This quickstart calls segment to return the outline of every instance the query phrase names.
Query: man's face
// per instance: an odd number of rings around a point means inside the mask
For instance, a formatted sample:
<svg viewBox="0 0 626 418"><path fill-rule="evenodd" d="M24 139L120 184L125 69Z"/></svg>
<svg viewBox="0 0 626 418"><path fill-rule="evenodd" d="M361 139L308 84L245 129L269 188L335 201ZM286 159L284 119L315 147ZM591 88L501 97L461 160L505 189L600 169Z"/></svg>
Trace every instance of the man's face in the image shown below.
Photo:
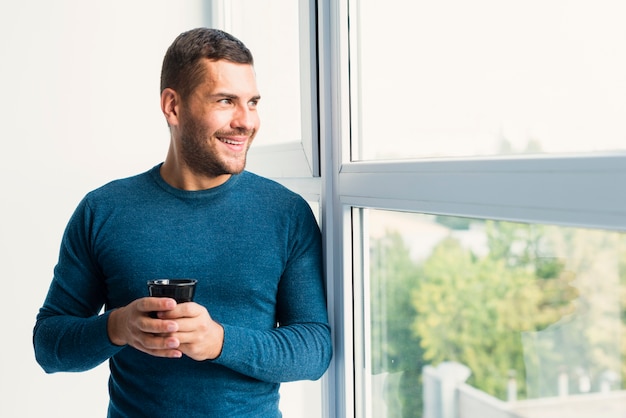
<svg viewBox="0 0 626 418"><path fill-rule="evenodd" d="M257 110L257 104L260 98L258 91L253 66L246 64L238 64L227 61L211 61L205 60L206 72L204 80L180 107L179 124L180 154L186 165L195 173L212 178L227 174L238 174L245 169L247 152L260 126L260 122Z"/></svg>

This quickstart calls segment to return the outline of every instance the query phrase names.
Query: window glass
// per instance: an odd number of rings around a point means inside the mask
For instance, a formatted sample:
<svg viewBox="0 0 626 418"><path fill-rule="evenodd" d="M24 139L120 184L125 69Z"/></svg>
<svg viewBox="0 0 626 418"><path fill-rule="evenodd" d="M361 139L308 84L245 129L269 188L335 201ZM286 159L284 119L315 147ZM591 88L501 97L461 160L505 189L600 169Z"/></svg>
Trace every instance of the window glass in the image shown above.
<svg viewBox="0 0 626 418"><path fill-rule="evenodd" d="M360 210L354 213L359 216L364 245L362 257L364 268L361 294L363 317L361 341L355 341L355 348L364 347L361 357L359 401L367 417L430 417L457 416L466 418L517 417L592 418L602 409L603 416L624 416L626 412L626 338L626 235L618 232L537 224L529 224L373 210ZM449 411L464 411L459 416Z"/></svg>
<svg viewBox="0 0 626 418"><path fill-rule="evenodd" d="M509 154L603 152L626 149L626 26L622 23L626 10L626 2L611 0L529 0L525 1L497 0L474 0L414 1L390 0L385 2L367 1L351 2L351 18L352 84L353 112L355 116L352 159L357 160L392 159L422 157L483 156Z"/></svg>
<svg viewBox="0 0 626 418"><path fill-rule="evenodd" d="M262 128L260 129L255 141L255 146L277 144L302 140L301 125L300 45L299 18L299 1L262 0L230 0L224 3L224 28L244 42L254 55L257 80L262 98L259 107Z"/></svg>

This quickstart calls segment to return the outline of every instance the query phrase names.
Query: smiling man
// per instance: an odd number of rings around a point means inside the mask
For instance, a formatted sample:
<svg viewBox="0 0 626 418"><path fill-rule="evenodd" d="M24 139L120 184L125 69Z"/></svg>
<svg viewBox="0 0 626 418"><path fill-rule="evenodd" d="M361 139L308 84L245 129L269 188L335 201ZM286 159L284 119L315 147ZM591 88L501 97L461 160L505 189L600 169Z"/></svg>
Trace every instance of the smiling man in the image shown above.
<svg viewBox="0 0 626 418"><path fill-rule="evenodd" d="M244 169L247 151L260 125L257 109L257 105L260 99L256 86L256 81L253 67L248 63L242 63L208 59L202 61L198 69L204 76L204 80L199 83L193 91L184 97L165 83L161 97L161 107L172 132L172 139L169 152L161 171L165 180L181 188L193 187L199 189L214 187L226 181L231 174L238 174ZM201 183L187 185L187 181L198 181Z"/></svg>
<svg viewBox="0 0 626 418"><path fill-rule="evenodd" d="M108 417L280 417L278 388L281 382L318 378L327 370L332 352L322 275L320 232L310 208L302 198L274 182L245 171L246 154L260 126L257 110L259 99L251 52L237 39L219 30L201 28L182 33L167 50L161 74L161 108L170 130L170 145L165 161L142 174L112 182L88 194L80 203L66 228L55 273L45 301L37 317L33 339L37 361L48 372L89 370L108 359L110 366ZM146 297L148 279L193 278L198 280L194 301L177 304L174 299Z"/></svg>

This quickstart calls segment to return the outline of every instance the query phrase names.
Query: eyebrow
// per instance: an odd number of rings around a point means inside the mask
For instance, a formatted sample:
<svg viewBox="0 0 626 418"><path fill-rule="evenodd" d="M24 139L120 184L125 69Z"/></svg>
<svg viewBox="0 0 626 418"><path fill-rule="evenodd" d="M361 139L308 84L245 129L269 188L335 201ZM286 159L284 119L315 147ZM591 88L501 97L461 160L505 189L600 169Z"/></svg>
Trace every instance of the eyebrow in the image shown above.
<svg viewBox="0 0 626 418"><path fill-rule="evenodd" d="M241 98L240 97L236 95L228 93L215 93L210 95L210 97L217 98L237 99ZM250 100L255 100L257 101L261 99L261 95L255 95L250 98Z"/></svg>

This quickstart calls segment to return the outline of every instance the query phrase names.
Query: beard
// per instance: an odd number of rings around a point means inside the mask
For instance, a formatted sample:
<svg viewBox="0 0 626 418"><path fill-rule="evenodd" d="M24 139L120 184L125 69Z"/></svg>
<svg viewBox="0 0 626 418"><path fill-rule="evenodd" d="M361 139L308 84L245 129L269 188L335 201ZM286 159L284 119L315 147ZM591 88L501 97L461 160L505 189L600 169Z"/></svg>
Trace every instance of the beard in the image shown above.
<svg viewBox="0 0 626 418"><path fill-rule="evenodd" d="M194 172L211 178L229 174L239 174L244 170L246 163L246 157L251 141L248 141L246 148L241 155L233 157L231 162L227 157L219 155L217 151L210 147L210 136L206 127L202 125L192 117L184 121L182 125L184 127L181 131L181 151L182 157L187 166ZM244 129L229 131L217 131L213 137L235 135L248 135L251 139L255 133ZM219 141L217 138L212 140Z"/></svg>

